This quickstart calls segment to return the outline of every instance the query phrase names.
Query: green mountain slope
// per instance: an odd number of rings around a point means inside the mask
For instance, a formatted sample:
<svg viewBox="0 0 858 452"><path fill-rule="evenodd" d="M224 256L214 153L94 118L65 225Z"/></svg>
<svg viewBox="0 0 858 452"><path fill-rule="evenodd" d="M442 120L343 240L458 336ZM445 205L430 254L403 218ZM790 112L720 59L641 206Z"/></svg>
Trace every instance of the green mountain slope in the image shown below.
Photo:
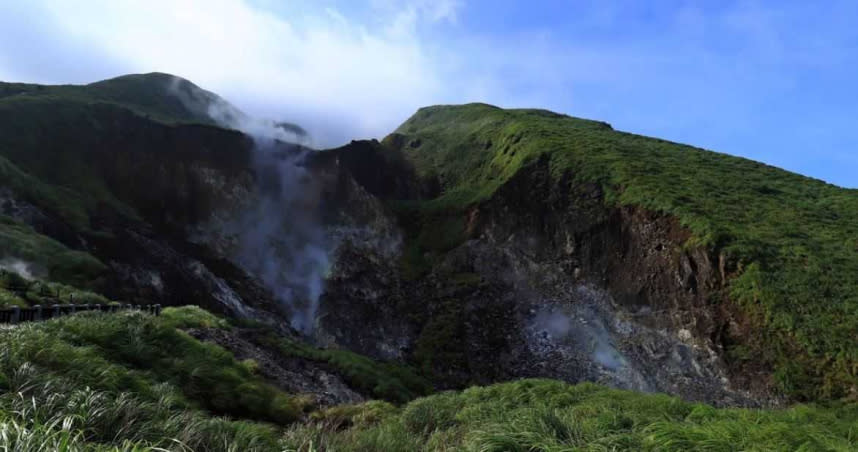
<svg viewBox="0 0 858 452"><path fill-rule="evenodd" d="M180 223L200 217L212 208L213 202L199 182L206 167L224 168L224 172L240 178L249 160L250 141L240 133L216 126L205 112L210 102L226 103L221 99L185 80L166 74L155 73L120 77L87 85L49 86L0 82L0 186L11 191L13 198L35 206L48 215L51 223L68 230L67 236L77 236L61 245L82 248L79 244L112 235L117 223ZM0 222L0 249L5 255L30 261L48 270L50 279L84 287L97 288L101 263L83 253L62 251L57 243L7 218ZM171 205L176 202L186 204L180 207Z"/></svg>
<svg viewBox="0 0 858 452"><path fill-rule="evenodd" d="M766 362L773 366L782 388L798 397L842 397L858 389L858 193L745 159L613 130L609 125L539 110L504 110L484 104L422 108L383 143L401 149L423 179L438 183L442 194L418 206L426 215L460 215L469 207L489 198L511 177L541 159L548 159L552 177L571 176L574 180L600 183L609 206L632 205L676 216L694 235L687 245L704 247L714 256L725 255L731 279L730 291L719 303L738 303L743 313L759 327L757 344L732 349L733 359ZM443 246L448 248L450 235L463 239L462 230L438 229L438 222L429 222L435 230L444 230ZM423 229L421 238L435 233Z"/></svg>
<svg viewBox="0 0 858 452"><path fill-rule="evenodd" d="M98 166L105 163L102 155L106 150L118 158L140 148L144 148L164 135L163 130L174 130L183 125L203 124L220 131L205 112L209 103L223 100L187 81L167 74L153 73L138 75L128 75L87 85L67 85L53 86L0 83L0 157L8 159L1 167L6 174L15 171L35 176L42 187L38 196L31 197L42 202L62 198L58 203L65 208L68 220L81 227L86 222L84 209L91 210L95 202L106 202L133 215L131 210L116 199L103 175L98 173ZM15 174L11 181L16 189L28 190L27 184L20 181L25 175ZM169 149L152 149L163 153Z"/></svg>
<svg viewBox="0 0 858 452"><path fill-rule="evenodd" d="M432 391L427 382L405 365L383 363L340 349L321 350L256 325L235 326L198 308L168 308L160 318L137 313L110 314L88 313L42 323L0 328L0 446L18 450L183 450L441 450L855 450L858 380L858 193L748 160L613 130L608 124L537 110L505 110L482 104L423 108L382 142L360 142L331 153L368 192L383 194L409 233L405 264L423 264L469 239L465 220L472 208L493 200L515 177L547 161L549 178L599 184L605 207L636 206L676 217L692 234L685 247L705 250L717 262L722 255L730 285L710 300L711 306L737 309L754 328L752 341L728 344L727 360L770 367L781 388L796 399L824 400L824 406L800 405L784 410L718 409L669 397L543 380L525 380L412 399ZM203 113L206 102L220 102L218 97L164 73L121 77L83 86L48 86L0 83L0 204L6 190L43 211L76 237L69 241L0 215L0 258L12 255L47 271L43 279L96 290L113 258L120 259L128 243L110 235L128 231L160 238L198 220L229 198L203 183L217 173L222 187L241 188L249 179L250 138L216 126ZM318 409L304 395L285 393L260 376L256 361L238 361L231 352L176 329L243 330L288 364L295 361L327 368L360 393L387 400ZM415 358L424 364L470 358L449 345L464 342L457 324L462 291L445 291L447 311L433 312L417 343ZM47 303L35 288L25 293L0 289L0 305ZM483 282L477 273L454 273L432 284L478 290ZM106 302L97 294L47 282L50 289L83 302ZM425 270L412 265L402 286L412 284ZM23 283L10 273L0 271L0 283ZM479 326L491 329L489 316Z"/></svg>
<svg viewBox="0 0 858 452"><path fill-rule="evenodd" d="M186 122L194 122L214 125L206 110L210 102L224 101L213 93L203 90L189 81L164 73L126 75L85 85L43 85L19 83L0 83L0 101L13 104L37 100L48 102L75 102L90 105L97 103L108 103L125 108L158 120L171 123Z"/></svg>

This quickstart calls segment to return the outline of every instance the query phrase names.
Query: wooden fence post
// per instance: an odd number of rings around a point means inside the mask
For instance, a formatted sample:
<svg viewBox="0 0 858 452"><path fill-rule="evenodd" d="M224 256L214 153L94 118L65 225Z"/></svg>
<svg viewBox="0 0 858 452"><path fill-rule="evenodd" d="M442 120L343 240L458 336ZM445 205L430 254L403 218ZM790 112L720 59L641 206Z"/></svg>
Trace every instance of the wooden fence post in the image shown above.
<svg viewBox="0 0 858 452"><path fill-rule="evenodd" d="M12 306L12 311L10 323L15 324L19 322L20 316L20 307L16 306Z"/></svg>

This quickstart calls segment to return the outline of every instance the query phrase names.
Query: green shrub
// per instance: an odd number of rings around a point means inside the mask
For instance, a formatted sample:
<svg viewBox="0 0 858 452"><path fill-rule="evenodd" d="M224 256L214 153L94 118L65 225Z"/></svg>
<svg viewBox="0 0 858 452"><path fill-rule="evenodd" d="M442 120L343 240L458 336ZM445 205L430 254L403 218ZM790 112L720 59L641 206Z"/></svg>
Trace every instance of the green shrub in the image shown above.
<svg viewBox="0 0 858 452"><path fill-rule="evenodd" d="M462 408L463 400L458 393L447 392L430 397L418 399L408 404L402 412L402 421L406 429L411 433L421 435L427 435L439 430L446 430L456 425L456 415Z"/></svg>
<svg viewBox="0 0 858 452"><path fill-rule="evenodd" d="M27 307L28 303L23 299L14 293L0 288L0 307L10 307L12 306Z"/></svg>
<svg viewBox="0 0 858 452"><path fill-rule="evenodd" d="M227 329L230 327L228 321L213 314L197 306L183 306L181 307L167 307L163 308L160 314L159 322L163 325L174 328L182 329L199 328L214 328Z"/></svg>
<svg viewBox="0 0 858 452"><path fill-rule="evenodd" d="M397 414L399 410L394 406L384 401L370 401L358 404L341 405L323 409L315 412L311 415L311 419L315 422L323 424L329 429L336 430L347 427L367 427L376 424Z"/></svg>

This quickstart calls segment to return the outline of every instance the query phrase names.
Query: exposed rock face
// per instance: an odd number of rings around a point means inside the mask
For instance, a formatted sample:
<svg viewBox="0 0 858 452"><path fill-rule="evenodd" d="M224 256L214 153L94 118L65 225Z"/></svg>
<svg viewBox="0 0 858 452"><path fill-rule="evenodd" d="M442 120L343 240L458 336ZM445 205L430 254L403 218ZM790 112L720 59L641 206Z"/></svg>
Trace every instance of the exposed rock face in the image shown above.
<svg viewBox="0 0 858 452"><path fill-rule="evenodd" d="M403 349L415 333L411 325L398 319L397 301L402 299L403 290L398 275L398 260L403 238L395 218L379 199L356 181L342 156L336 152L324 152L315 156L311 163L311 170L323 187L322 202L327 233L332 242L332 264L321 301L317 327L314 331L315 341L321 345L344 345L355 351L384 359L404 359ZM351 328L359 328L357 335Z"/></svg>
<svg viewBox="0 0 858 452"><path fill-rule="evenodd" d="M672 218L630 207L607 207L598 184L576 184L571 174L559 179L549 177L548 162L540 161L520 171L490 198L459 217L469 240L433 259L430 271L416 280L407 278L401 266L405 238L397 217L384 201L431 199L440 191L437 181L418 179L408 163L376 142L357 142L345 148L311 155L304 164L312 177L311 193L328 240L331 263L311 338L318 344L343 347L378 358L408 360L432 373L442 388L528 377L549 377L572 381L597 381L619 387L664 392L720 404L767 403L767 393L746 393L732 386L718 347L732 318L709 300L720 297L725 279L723 265L704 249L683 247L689 234ZM288 335L291 313L271 291L239 265L232 254L233 240L220 226L254 203L259 176L252 164L253 141L240 133L207 126L169 126L142 119L134 114L98 107L93 114L104 127L84 144L88 176L102 182L114 201L102 200L89 214L91 231L81 231L65 223L61 216L8 190L0 191L1 211L72 248L89 252L111 268L104 290L110 297L135 302L155 301L165 304L197 304L216 312L266 321ZM273 379L289 380L291 366L266 366ZM332 388L332 402L350 399L351 395ZM71 138L59 133L51 146L54 151Z"/></svg>
<svg viewBox="0 0 858 452"><path fill-rule="evenodd" d="M571 174L553 183L546 162L539 162L523 170L488 201L476 207L462 219L471 238L436 261L430 273L416 282L404 279L390 254L372 246L357 250L342 247L323 298L320 334L341 345L375 357L412 359L434 373L444 387L454 387L526 377L552 377L572 382L595 381L622 388L671 393L690 399L726 405L752 405L771 402L767 394L745 392L732 386L720 354L721 334L730 314L714 310L708 299L720 296L724 276L704 249L684 249L688 233L672 218L633 208L607 208L597 185L573 183Z"/></svg>

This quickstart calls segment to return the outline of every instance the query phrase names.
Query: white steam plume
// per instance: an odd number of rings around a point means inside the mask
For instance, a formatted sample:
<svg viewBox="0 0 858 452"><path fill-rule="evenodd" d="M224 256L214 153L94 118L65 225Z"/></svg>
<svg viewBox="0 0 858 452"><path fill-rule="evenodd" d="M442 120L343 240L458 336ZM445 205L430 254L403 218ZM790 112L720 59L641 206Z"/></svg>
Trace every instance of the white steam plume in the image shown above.
<svg viewBox="0 0 858 452"><path fill-rule="evenodd" d="M615 371L626 366L626 360L613 344L610 333L596 313L591 309L578 307L573 317L562 310L545 309L539 312L533 321L537 329L548 333L553 338L560 340L564 338L572 338L583 350L587 350L591 355L591 359L608 370Z"/></svg>
<svg viewBox="0 0 858 452"><path fill-rule="evenodd" d="M11 258L4 258L0 260L0 270L15 273L27 280L31 281L36 279L43 273L39 271L33 265L19 259Z"/></svg>
<svg viewBox="0 0 858 452"><path fill-rule="evenodd" d="M291 312L291 327L309 335L313 330L326 274L330 266L328 241L319 217L320 189L303 164L310 150L304 146L309 143L309 137L299 126L252 118L211 93L196 89L189 83L176 78L170 90L181 99L188 108L204 112L220 125L242 131L254 139L253 163L257 181L257 202L240 214L224 231L237 238L237 248L233 257L246 271L260 279Z"/></svg>

